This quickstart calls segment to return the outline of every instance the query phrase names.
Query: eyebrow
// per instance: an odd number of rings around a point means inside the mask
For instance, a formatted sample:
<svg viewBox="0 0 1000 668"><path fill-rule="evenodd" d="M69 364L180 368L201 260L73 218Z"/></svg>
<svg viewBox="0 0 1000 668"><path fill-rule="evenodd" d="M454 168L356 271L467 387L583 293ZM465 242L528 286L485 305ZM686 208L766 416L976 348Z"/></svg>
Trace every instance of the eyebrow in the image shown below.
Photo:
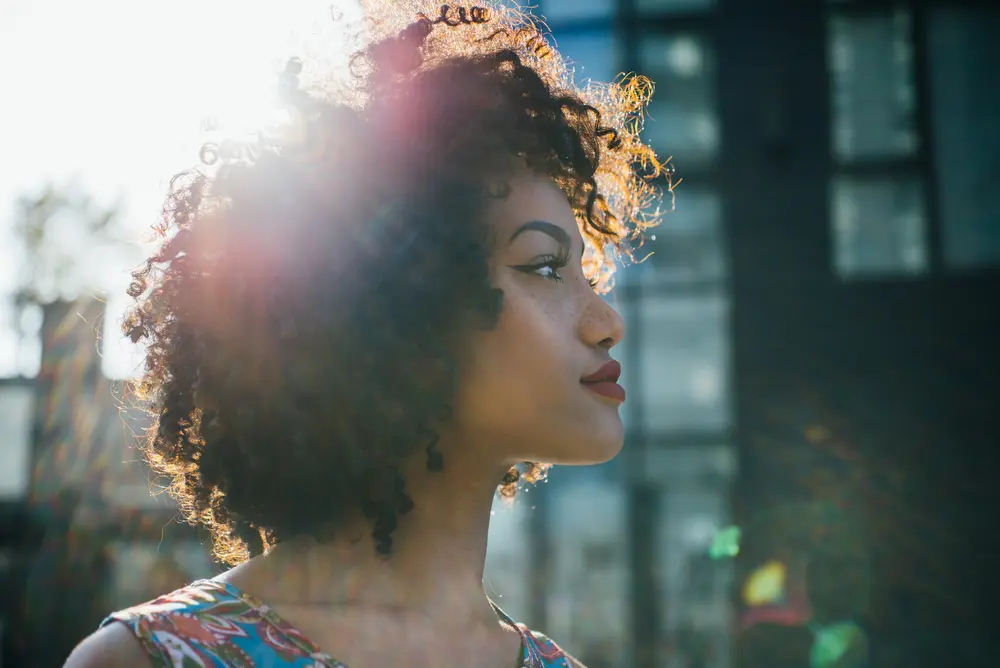
<svg viewBox="0 0 1000 668"><path fill-rule="evenodd" d="M509 245L520 235L525 232L532 231L537 231L545 234L553 238L563 247L568 249L573 245L569 234L566 230L559 226L549 222L540 220L532 220L523 224L513 233L508 242Z"/></svg>

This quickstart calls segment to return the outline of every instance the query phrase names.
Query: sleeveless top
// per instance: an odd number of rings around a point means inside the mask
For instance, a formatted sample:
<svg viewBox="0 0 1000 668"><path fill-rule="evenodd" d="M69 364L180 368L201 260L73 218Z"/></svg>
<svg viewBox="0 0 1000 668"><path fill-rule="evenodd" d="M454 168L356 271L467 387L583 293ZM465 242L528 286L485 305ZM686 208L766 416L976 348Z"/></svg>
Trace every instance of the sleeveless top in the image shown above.
<svg viewBox="0 0 1000 668"><path fill-rule="evenodd" d="M301 633L282 619L266 604L226 583L209 580L199 580L183 588L143 604L114 613L102 623L101 627L117 622L125 624L137 638L151 659L154 668L350 668L320 649ZM496 611L503 623L515 630L521 638L520 666L527 668L584 668L581 664L545 636L516 623L494 605ZM455 667L473 665L468 657L455 656Z"/></svg>

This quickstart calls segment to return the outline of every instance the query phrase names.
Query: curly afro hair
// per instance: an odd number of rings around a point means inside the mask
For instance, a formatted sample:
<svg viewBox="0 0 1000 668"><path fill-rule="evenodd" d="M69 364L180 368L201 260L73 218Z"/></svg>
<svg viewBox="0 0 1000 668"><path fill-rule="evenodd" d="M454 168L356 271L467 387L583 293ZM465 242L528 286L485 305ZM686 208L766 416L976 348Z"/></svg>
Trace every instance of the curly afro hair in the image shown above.
<svg viewBox="0 0 1000 668"><path fill-rule="evenodd" d="M292 59L281 78L283 123L250 138L205 145L199 166L174 177L157 232L163 238L158 249L135 274L128 293L136 300L122 327L126 336L146 345L145 374L134 387L156 416L144 448L153 472L165 477L185 519L212 530L215 557L232 565L297 534L328 538L359 510L371 521L376 552L388 555L398 518L413 507L400 472L402 460L425 450L430 470L443 469L434 426L447 419L455 388L457 354L467 331L494 326L504 297L489 278L490 235L481 215L519 165L554 179L574 206L587 247L587 272L608 288L616 257L631 257L670 172L637 137L652 84L641 77L623 77L617 83L574 88L571 72L529 16L503 6L440 7L422 13L419 2L377 2L368 14L368 45L351 59L352 89L333 92L308 62ZM526 463L507 472L498 491L509 498L520 481L535 482L545 474L545 464Z"/></svg>

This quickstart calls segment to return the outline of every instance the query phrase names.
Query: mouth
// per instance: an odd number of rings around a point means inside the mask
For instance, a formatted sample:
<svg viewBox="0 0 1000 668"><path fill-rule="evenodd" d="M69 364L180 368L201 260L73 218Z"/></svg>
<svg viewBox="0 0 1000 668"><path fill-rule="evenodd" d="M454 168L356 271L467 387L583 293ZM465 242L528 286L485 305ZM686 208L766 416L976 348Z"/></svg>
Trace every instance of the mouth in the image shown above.
<svg viewBox="0 0 1000 668"><path fill-rule="evenodd" d="M582 378L580 382L585 388L596 394L615 400L620 403L625 402L625 389L617 382L621 374L621 365L616 361L612 360L606 363L595 372Z"/></svg>

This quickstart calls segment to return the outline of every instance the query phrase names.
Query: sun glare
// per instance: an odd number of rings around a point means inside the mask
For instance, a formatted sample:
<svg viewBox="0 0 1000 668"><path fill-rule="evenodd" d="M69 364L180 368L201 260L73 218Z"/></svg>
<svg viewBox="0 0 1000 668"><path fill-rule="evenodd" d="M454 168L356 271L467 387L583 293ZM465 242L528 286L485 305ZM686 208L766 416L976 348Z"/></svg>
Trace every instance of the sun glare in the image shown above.
<svg viewBox="0 0 1000 668"><path fill-rule="evenodd" d="M270 122L275 111L276 76L287 59L315 46L319 39L325 60L346 62L344 35L331 18L331 13L351 22L361 14L358 0L261 0L249 3L236 0L175 0L169 3L135 2L131 0L8 0L0 13L0 58L5 99L19 103L5 104L0 122L0 143L4 148L0 171L0 203L8 207L20 193L36 191L45 182L63 183L73 179L103 202L122 201L137 241L154 222L170 175L195 163L204 137L205 120L214 119L220 131L242 133ZM118 266L93 266L98 289L113 294L124 288L131 265L127 258ZM114 344L106 346L106 372L119 377L136 367ZM0 228L0 243L10 238L10 230ZM11 262L0 249L0 267ZM118 320L117 313L109 313L109 322Z"/></svg>

